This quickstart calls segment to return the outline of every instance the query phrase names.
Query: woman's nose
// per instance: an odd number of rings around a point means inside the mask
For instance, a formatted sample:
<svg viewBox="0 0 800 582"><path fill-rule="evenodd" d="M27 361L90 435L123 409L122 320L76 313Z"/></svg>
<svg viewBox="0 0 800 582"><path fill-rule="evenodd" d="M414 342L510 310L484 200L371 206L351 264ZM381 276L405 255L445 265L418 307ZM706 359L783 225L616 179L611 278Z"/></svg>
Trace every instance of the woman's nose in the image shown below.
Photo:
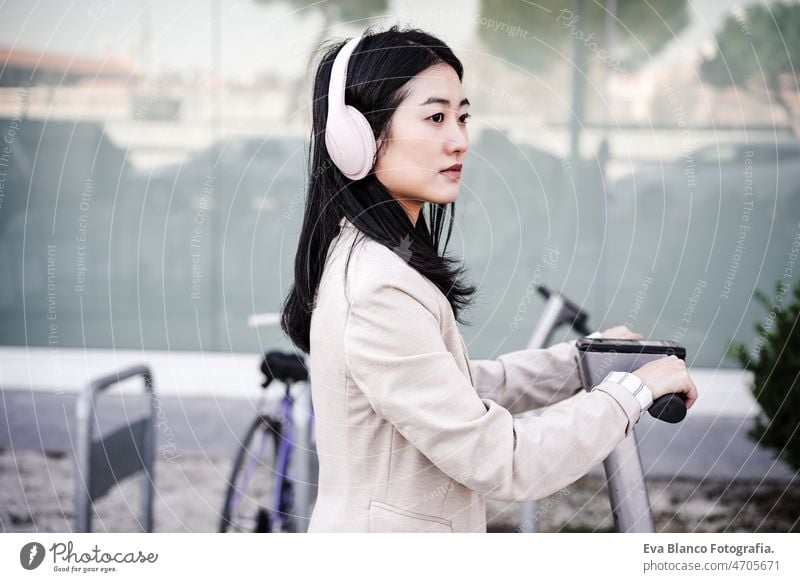
<svg viewBox="0 0 800 582"><path fill-rule="evenodd" d="M466 153L468 146L468 140L465 132L460 128L452 130L452 135L449 135L445 142L445 146L448 154L461 153Z"/></svg>

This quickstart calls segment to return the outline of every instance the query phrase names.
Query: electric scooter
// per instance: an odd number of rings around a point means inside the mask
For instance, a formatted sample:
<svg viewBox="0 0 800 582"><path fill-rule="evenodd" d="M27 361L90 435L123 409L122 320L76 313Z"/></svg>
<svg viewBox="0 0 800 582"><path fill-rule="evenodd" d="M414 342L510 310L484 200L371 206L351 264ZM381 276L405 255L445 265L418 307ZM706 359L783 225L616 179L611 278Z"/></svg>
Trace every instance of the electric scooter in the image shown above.
<svg viewBox="0 0 800 582"><path fill-rule="evenodd" d="M583 336L576 341L580 356L579 372L583 386L588 391L601 382L609 371L632 372L651 360L672 355L685 359L685 349L673 341L600 338L600 332L590 332L586 323L588 315L560 293L552 291L542 285L537 285L537 291L547 300L544 312L529 341L528 348L544 348L553 334L561 325L568 325ZM655 529L635 433L631 431L630 435L619 444L603 462L616 532L632 532L653 533ZM679 423L686 415L685 397L675 394L668 394L655 400L648 410L652 416L669 423ZM520 505L520 532L539 532L538 501L529 501ZM537 415L539 410L525 412L524 415Z"/></svg>

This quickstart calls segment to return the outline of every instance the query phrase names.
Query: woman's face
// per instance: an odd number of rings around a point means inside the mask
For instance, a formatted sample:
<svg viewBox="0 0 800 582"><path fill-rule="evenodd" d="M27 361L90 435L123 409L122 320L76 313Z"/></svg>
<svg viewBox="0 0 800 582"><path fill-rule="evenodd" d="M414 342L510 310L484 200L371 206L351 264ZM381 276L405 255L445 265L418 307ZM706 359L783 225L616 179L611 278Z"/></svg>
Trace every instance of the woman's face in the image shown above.
<svg viewBox="0 0 800 582"><path fill-rule="evenodd" d="M462 85L455 70L448 65L440 64L427 68L408 82L408 95L392 115L389 134L386 138L385 149L379 154L374 169L377 178L402 205L414 224L424 202L443 204L452 202L459 194L460 172L442 173L448 168L463 161L468 149L468 136L467 123L469 103L464 95Z"/></svg>

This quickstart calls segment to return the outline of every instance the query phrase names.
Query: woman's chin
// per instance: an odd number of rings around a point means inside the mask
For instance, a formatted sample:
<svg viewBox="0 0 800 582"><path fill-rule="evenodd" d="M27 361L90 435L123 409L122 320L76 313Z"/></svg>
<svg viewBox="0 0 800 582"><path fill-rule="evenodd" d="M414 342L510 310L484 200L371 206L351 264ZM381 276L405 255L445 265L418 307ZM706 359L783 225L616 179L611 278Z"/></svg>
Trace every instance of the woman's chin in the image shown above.
<svg viewBox="0 0 800 582"><path fill-rule="evenodd" d="M460 188L458 184L454 184L453 186L442 189L436 193L436 195L428 198L428 201L432 203L444 205L454 202L458 197L460 193Z"/></svg>

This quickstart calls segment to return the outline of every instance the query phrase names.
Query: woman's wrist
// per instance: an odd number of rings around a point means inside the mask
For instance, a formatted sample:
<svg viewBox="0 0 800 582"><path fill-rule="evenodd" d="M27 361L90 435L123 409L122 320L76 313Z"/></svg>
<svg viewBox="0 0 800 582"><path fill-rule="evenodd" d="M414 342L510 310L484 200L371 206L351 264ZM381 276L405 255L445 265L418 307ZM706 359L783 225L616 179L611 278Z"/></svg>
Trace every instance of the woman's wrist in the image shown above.
<svg viewBox="0 0 800 582"><path fill-rule="evenodd" d="M611 371L606 376L602 382L612 381L625 387L639 402L642 415L653 403L652 391L639 377L632 373L619 371Z"/></svg>

